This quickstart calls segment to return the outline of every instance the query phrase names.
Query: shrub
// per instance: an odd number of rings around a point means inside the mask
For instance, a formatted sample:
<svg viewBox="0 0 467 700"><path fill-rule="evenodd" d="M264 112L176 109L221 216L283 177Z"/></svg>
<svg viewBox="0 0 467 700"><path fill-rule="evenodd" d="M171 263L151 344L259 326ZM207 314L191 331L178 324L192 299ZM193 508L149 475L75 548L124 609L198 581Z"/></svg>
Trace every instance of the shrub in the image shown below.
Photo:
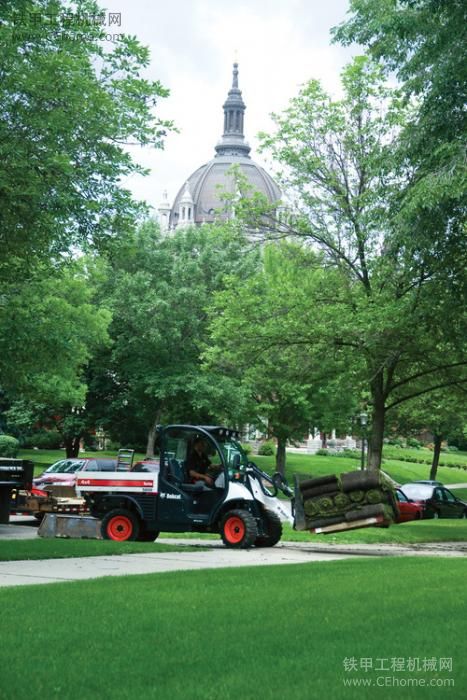
<svg viewBox="0 0 467 700"><path fill-rule="evenodd" d="M8 435L0 435L0 457L14 458L17 454L19 447L19 441L15 437Z"/></svg>
<svg viewBox="0 0 467 700"><path fill-rule="evenodd" d="M414 438L408 438L407 441L407 447L416 448L414 449L419 449L421 448L421 444L420 441Z"/></svg>
<svg viewBox="0 0 467 700"><path fill-rule="evenodd" d="M32 447L36 447L40 449L59 449L63 442L63 440L59 432L55 429L49 430L39 430L32 434L28 441Z"/></svg>
<svg viewBox="0 0 467 700"><path fill-rule="evenodd" d="M315 454L321 456L328 456L329 453L327 448L319 448Z"/></svg>
<svg viewBox="0 0 467 700"><path fill-rule="evenodd" d="M387 443L386 444L396 447L402 447L404 446L404 442L401 438L393 437L387 439Z"/></svg>
<svg viewBox="0 0 467 700"><path fill-rule="evenodd" d="M108 442L107 440L106 449L109 451L118 451L120 448L120 442L109 440Z"/></svg>
<svg viewBox="0 0 467 700"><path fill-rule="evenodd" d="M252 447L250 444L246 443L242 443L241 446L243 450L246 455L250 455L252 452Z"/></svg>
<svg viewBox="0 0 467 700"><path fill-rule="evenodd" d="M261 444L258 450L258 455L267 456L274 456L275 454L275 447L274 443L270 441L266 441Z"/></svg>
<svg viewBox="0 0 467 700"><path fill-rule="evenodd" d="M458 452L459 450L459 448L453 445L451 447L451 445L447 447L449 453L450 452Z"/></svg>
<svg viewBox="0 0 467 700"><path fill-rule="evenodd" d="M333 456L338 457L345 457L355 459L360 459L361 455L359 451L348 448L344 449L337 452L333 453ZM325 453L328 454L328 452Z"/></svg>

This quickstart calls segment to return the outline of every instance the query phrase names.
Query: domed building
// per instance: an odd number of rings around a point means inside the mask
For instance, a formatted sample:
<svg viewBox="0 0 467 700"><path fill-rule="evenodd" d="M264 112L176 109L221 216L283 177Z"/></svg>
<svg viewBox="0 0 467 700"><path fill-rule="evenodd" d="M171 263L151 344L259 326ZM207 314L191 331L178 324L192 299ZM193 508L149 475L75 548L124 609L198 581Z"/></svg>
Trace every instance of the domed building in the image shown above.
<svg viewBox="0 0 467 700"><path fill-rule="evenodd" d="M162 229L172 229L181 225L212 223L219 215L218 211L224 207L221 197L221 191L234 195L236 186L234 178L229 171L233 165L237 165L251 187L266 196L270 204L279 200L281 196L278 186L267 172L250 157L250 147L244 138L244 115L246 107L238 83L238 64L234 62L232 86L223 107L224 113L224 124L222 137L215 147L216 153L212 160L198 168L187 180L178 193L171 208L165 192L163 202L158 210Z"/></svg>

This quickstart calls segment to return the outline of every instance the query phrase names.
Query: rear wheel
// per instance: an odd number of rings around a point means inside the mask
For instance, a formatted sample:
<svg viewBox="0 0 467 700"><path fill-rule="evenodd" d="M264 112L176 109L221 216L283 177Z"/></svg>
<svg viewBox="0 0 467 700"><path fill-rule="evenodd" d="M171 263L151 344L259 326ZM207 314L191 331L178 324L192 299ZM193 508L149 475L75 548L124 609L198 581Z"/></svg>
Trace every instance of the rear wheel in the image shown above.
<svg viewBox="0 0 467 700"><path fill-rule="evenodd" d="M119 541L132 541L137 539L139 532L139 522L135 514L128 510L124 509L114 509L106 514L102 520L101 527L101 532L104 539Z"/></svg>
<svg viewBox="0 0 467 700"><path fill-rule="evenodd" d="M240 509L230 511L222 518L220 530L222 539L226 547L235 548L249 548L254 544L258 536L258 532L255 520L249 511Z"/></svg>
<svg viewBox="0 0 467 700"><path fill-rule="evenodd" d="M137 541L148 542L154 542L157 538L159 535L159 531L157 530L143 530L139 535L137 539L139 540Z"/></svg>
<svg viewBox="0 0 467 700"><path fill-rule="evenodd" d="M280 541L282 534L282 524L280 519L277 514L269 510L266 510L263 516L263 526L264 530L267 534L258 536L254 543L256 547L272 547Z"/></svg>

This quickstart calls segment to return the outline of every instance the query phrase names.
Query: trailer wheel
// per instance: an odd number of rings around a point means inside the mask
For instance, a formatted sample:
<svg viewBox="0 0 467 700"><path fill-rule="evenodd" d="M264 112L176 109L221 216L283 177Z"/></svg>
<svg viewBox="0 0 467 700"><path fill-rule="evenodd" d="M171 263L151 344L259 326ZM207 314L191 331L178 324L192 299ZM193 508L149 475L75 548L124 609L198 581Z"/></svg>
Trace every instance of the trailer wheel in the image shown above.
<svg viewBox="0 0 467 700"><path fill-rule="evenodd" d="M252 546L257 538L258 534L256 522L250 512L246 510L239 509L227 512L223 518L220 525L221 536L225 546L232 548L248 548Z"/></svg>
<svg viewBox="0 0 467 700"><path fill-rule="evenodd" d="M147 542L154 542L157 538L159 535L159 531L157 530L145 530L141 531L138 537L138 541Z"/></svg>
<svg viewBox="0 0 467 700"><path fill-rule="evenodd" d="M282 523L277 514L269 510L266 510L263 516L263 526L267 534L258 536L254 543L256 547L272 547L280 541L282 534Z"/></svg>
<svg viewBox="0 0 467 700"><path fill-rule="evenodd" d="M124 509L114 509L107 513L102 520L101 527L101 532L104 539L119 541L137 540L139 532L139 522L135 514L128 510Z"/></svg>

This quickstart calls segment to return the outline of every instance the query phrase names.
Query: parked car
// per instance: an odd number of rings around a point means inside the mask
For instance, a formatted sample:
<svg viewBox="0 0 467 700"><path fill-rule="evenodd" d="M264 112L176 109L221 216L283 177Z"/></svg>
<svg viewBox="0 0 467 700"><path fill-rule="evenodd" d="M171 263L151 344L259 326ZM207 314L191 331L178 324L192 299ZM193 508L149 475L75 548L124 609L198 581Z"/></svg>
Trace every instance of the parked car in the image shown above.
<svg viewBox="0 0 467 700"><path fill-rule="evenodd" d="M421 482L411 482L401 486L401 490L409 499L424 503L425 507L424 518L467 518L467 503L459 499L448 489L445 486Z"/></svg>
<svg viewBox="0 0 467 700"><path fill-rule="evenodd" d="M137 462L132 466L131 471L138 472L153 472L159 470L160 466L159 458L153 458L149 459L142 460Z"/></svg>
<svg viewBox="0 0 467 700"><path fill-rule="evenodd" d="M49 467L39 476L33 480L34 487L47 490L54 487L63 486L69 486L74 487L76 482L76 472L81 471L117 471L117 460L106 458L69 458L58 461Z"/></svg>
<svg viewBox="0 0 467 700"><path fill-rule="evenodd" d="M411 500L404 493L400 488L396 488L396 497L398 502L399 512L399 516L395 522L399 523L422 519L424 516L425 506L423 502Z"/></svg>

